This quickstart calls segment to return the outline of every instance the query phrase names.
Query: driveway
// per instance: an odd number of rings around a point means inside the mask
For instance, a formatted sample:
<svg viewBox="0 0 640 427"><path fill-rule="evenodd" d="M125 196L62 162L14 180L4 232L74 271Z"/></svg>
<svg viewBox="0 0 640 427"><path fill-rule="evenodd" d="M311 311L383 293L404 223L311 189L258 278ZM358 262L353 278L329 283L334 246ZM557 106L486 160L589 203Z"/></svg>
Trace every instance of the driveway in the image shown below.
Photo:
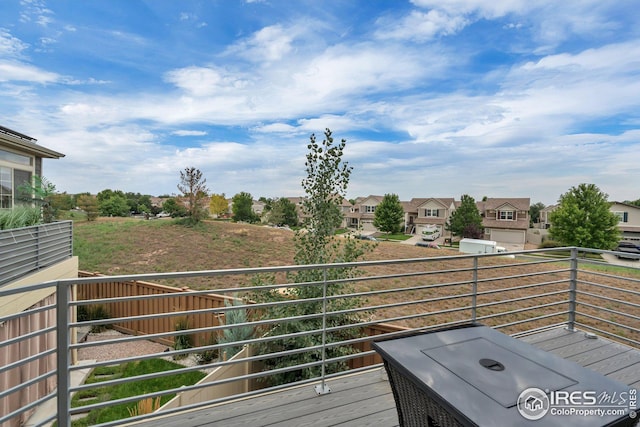
<svg viewBox="0 0 640 427"><path fill-rule="evenodd" d="M640 261L636 259L637 260L629 259L618 259L615 255L603 253L601 254L602 258L610 264L623 266L628 267L633 267L640 268Z"/></svg>

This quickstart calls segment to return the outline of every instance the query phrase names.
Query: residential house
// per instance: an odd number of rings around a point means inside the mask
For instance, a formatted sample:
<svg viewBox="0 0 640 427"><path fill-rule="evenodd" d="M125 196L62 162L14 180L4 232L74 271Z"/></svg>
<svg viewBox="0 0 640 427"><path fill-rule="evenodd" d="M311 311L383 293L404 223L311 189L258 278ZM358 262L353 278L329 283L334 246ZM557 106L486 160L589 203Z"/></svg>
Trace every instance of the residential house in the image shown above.
<svg viewBox="0 0 640 427"><path fill-rule="evenodd" d="M453 198L414 198L407 202L402 202L403 208L405 212L405 233L410 234L421 234L423 228L429 225L437 225L444 235L445 225L452 212L455 210L455 203Z"/></svg>
<svg viewBox="0 0 640 427"><path fill-rule="evenodd" d="M10 393L0 398L0 413L6 415L45 396L56 387L55 378L50 377L38 380L38 377L55 365L56 332L40 336L30 336L33 332L45 328L56 328L56 311L46 307L52 307L56 301L55 286L30 292L11 295L0 298L0 316L9 317L27 311L33 312L26 316L6 321L0 325L0 341L11 342L0 353L0 366L15 366L0 373L0 383L5 391L22 383L33 382L32 386L18 392ZM0 286L5 290L13 290L29 285L78 276L78 261L72 252L72 221L60 222L0 231L0 245L2 252L0 259ZM5 209L13 208L18 203L21 186L25 183L31 183L33 176L43 176L42 159L58 159L65 155L36 144L36 139L0 126L0 206ZM2 426L21 426L26 417L21 420L15 419ZM30 363L19 363L29 359Z"/></svg>
<svg viewBox="0 0 640 427"><path fill-rule="evenodd" d="M365 197L357 197L353 206L349 207L349 212L346 213L346 224L348 227L355 228L364 232L374 232L379 231L374 227L373 223L375 215L375 208L383 201L383 196L371 195Z"/></svg>
<svg viewBox="0 0 640 427"><path fill-rule="evenodd" d="M36 139L4 127L0 126L0 209L11 209L19 199L20 188L25 184L31 185L33 176L42 176L42 160L46 158L57 159L65 155L36 144Z"/></svg>
<svg viewBox="0 0 640 427"><path fill-rule="evenodd" d="M559 205L550 205L540 210L538 222L534 226L535 228L544 229L549 229L551 225L550 219L550 215Z"/></svg>
<svg viewBox="0 0 640 427"><path fill-rule="evenodd" d="M618 227L621 232L621 240L640 240L640 207L626 203L613 201L610 205L610 211L618 216L619 220ZM557 209L559 205L552 205L544 208L540 213L540 220L537 227L547 229L551 227L551 223L549 219L550 213Z"/></svg>
<svg viewBox="0 0 640 427"><path fill-rule="evenodd" d="M305 198L303 197L287 197L285 198L295 205L298 217L298 222L302 225L308 216L304 211L303 206ZM348 216L352 211L352 204L346 199L342 198L342 200L339 207L342 214L342 221L340 225L341 228L345 228L349 226L348 223Z"/></svg>
<svg viewBox="0 0 640 427"><path fill-rule="evenodd" d="M529 226L529 220L530 198L486 198L488 199L476 203L483 219L482 224L484 228L485 238L504 244L511 244L524 245L526 241L526 233Z"/></svg>
<svg viewBox="0 0 640 427"><path fill-rule="evenodd" d="M640 207L622 202L611 202L610 211L617 215L619 219L618 227L621 232L622 240L640 240Z"/></svg>

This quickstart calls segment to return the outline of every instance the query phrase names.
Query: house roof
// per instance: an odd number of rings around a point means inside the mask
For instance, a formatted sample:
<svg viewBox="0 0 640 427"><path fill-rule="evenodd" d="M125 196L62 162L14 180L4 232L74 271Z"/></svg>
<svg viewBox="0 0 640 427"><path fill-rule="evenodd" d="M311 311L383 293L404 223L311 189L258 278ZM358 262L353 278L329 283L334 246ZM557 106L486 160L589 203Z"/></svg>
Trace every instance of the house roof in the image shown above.
<svg viewBox="0 0 640 427"><path fill-rule="evenodd" d="M36 139L12 130L6 127L0 126L0 142L4 145L19 151L24 152L43 158L52 158L56 159L66 156L63 154L36 144Z"/></svg>
<svg viewBox="0 0 640 427"><path fill-rule="evenodd" d="M524 210L529 211L530 207L530 198L488 198L484 201L477 202L478 207L481 212L488 210L498 209L508 204L518 210Z"/></svg>
<svg viewBox="0 0 640 427"><path fill-rule="evenodd" d="M411 211L417 212L417 210L420 206L429 201L434 201L439 204L440 204L446 209L450 208L454 202L454 198L437 198L432 197L428 198L413 198L408 202L408 206L413 210Z"/></svg>

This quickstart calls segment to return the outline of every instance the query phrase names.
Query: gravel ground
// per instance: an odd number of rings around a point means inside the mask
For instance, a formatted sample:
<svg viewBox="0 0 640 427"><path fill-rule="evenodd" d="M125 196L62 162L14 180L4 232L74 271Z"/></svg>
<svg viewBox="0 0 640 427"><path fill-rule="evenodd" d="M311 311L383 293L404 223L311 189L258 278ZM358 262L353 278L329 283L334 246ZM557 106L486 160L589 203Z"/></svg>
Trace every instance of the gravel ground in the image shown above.
<svg viewBox="0 0 640 427"><path fill-rule="evenodd" d="M133 342L112 344L105 344L97 346L86 347L78 349L78 358L80 361L87 360L94 360L98 362L107 361L122 358L139 356L157 353L161 353L167 350L172 350L168 346L147 340L141 340ZM110 329L105 331L97 333L88 333L86 336L86 342L106 341L130 336L111 329ZM193 355L189 355L189 357L178 360L173 360L171 356L163 358L187 366L194 366L197 364ZM204 368L203 371L208 371Z"/></svg>

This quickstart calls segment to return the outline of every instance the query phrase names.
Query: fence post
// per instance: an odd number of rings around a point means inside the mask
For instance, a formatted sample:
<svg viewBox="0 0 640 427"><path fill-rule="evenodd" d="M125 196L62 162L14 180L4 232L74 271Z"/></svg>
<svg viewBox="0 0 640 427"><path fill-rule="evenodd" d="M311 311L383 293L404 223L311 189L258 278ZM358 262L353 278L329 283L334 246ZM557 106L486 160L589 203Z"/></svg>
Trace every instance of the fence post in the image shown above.
<svg viewBox="0 0 640 427"><path fill-rule="evenodd" d="M478 257L476 256L473 258L474 262L473 274L472 291L472 322L476 323L477 313L477 292L478 270Z"/></svg>
<svg viewBox="0 0 640 427"><path fill-rule="evenodd" d="M321 384L315 386L314 389L318 395L330 393L331 391L329 387L325 381L326 370L325 366L326 356L326 323L327 301L327 267L323 267L323 290L322 313L322 349L321 380Z"/></svg>
<svg viewBox="0 0 640 427"><path fill-rule="evenodd" d="M69 366L70 362L69 337L70 333L69 328L69 311L70 287L63 283L57 283L56 290L57 350L57 414L58 426L63 427L68 427L71 425L70 414L70 373Z"/></svg>
<svg viewBox="0 0 640 427"><path fill-rule="evenodd" d="M577 280L578 264L578 251L577 247L571 247L570 264L570 271L569 294L569 308L567 329L571 331L575 330L576 299Z"/></svg>

